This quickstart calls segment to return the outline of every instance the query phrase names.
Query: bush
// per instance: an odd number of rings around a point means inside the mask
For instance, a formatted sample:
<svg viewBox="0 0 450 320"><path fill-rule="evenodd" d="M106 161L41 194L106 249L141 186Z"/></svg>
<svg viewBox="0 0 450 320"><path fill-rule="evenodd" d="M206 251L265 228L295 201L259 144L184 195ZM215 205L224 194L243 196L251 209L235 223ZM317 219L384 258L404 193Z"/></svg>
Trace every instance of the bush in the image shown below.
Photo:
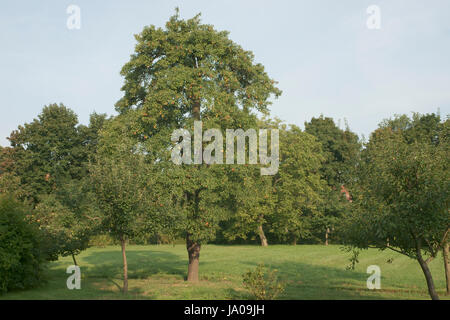
<svg viewBox="0 0 450 320"><path fill-rule="evenodd" d="M284 284L280 283L276 275L277 270L267 270L263 264L259 264L254 270L250 270L243 275L243 281L244 287L248 289L255 299L260 300L271 300L276 299L276 297L284 291Z"/></svg>
<svg viewBox="0 0 450 320"><path fill-rule="evenodd" d="M0 292L6 292L13 289L22 289L36 286L42 282L43 278L43 267L45 260L45 254L43 248L43 240L40 231L36 225L28 223L27 214L29 211L27 207L10 196L4 195L0 195Z"/></svg>

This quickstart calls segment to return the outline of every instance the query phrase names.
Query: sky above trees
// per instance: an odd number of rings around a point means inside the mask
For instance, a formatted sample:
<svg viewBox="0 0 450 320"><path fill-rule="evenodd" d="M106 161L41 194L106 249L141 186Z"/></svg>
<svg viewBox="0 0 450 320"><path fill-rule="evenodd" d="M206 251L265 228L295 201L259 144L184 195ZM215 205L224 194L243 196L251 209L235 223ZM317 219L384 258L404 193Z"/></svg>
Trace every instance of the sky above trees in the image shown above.
<svg viewBox="0 0 450 320"><path fill-rule="evenodd" d="M342 4L337 1L204 1L87 1L83 0L59 1L2 4L0 12L0 39L2 46L0 53L0 94L2 98L0 124L0 145L10 145L5 137L20 124L31 121L44 105L62 102L78 113L81 123L87 124L91 112L114 114L114 104L122 95L120 88L124 82L119 73L122 66L128 60L136 42L131 35L140 32L145 25L162 26L178 5L181 18L190 18L198 12L202 12L202 22L214 25L216 29L230 31L230 38L255 54L255 61L263 64L270 75L278 81L283 94L271 107L272 114L303 128L303 122L321 114L342 120L342 128L346 118L353 131L366 136L377 127L379 122L395 113L435 112L439 109L444 118L450 111L450 41L449 2L444 0L431 2L413 1L351 0ZM69 30L66 26L67 8L71 3L81 7L81 30ZM366 27L367 6L377 4L381 10L381 30L371 30Z"/></svg>

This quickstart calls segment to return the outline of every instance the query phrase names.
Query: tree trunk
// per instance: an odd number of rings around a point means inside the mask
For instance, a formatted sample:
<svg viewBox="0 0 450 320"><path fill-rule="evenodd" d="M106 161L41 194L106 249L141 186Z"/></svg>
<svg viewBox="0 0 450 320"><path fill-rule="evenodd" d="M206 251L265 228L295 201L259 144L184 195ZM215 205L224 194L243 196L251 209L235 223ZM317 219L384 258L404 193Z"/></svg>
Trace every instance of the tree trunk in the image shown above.
<svg viewBox="0 0 450 320"><path fill-rule="evenodd" d="M126 245L124 236L121 236L122 258L123 256L123 271L124 275L123 276L123 293L127 293L128 289L128 281L127 266L126 249Z"/></svg>
<svg viewBox="0 0 450 320"><path fill-rule="evenodd" d="M449 260L450 252L449 254L450 248L449 250L450 245L448 242L444 244L443 249L444 266L446 279L446 295L450 295L450 264Z"/></svg>
<svg viewBox="0 0 450 320"><path fill-rule="evenodd" d="M158 232L156 235L156 237L157 245L161 245L162 244L161 237Z"/></svg>
<svg viewBox="0 0 450 320"><path fill-rule="evenodd" d="M297 236L294 236L293 238L292 245L294 245L294 247L297 243Z"/></svg>
<svg viewBox="0 0 450 320"><path fill-rule="evenodd" d="M424 275L426 279L429 294L432 300L439 300L439 298L436 292L432 275L427 263L424 260L421 253L420 248L416 250L417 254L417 259L423 271Z"/></svg>
<svg viewBox="0 0 450 320"><path fill-rule="evenodd" d="M327 247L329 243L328 242L329 235L330 231L331 230L327 227L325 235L325 244Z"/></svg>
<svg viewBox="0 0 450 320"><path fill-rule="evenodd" d="M78 266L76 259L74 254L72 254L73 261L75 266Z"/></svg>
<svg viewBox="0 0 450 320"><path fill-rule="evenodd" d="M261 244L261 246L266 247L268 246L268 242L263 229L262 225L261 223L258 227L258 233L260 238Z"/></svg>
<svg viewBox="0 0 450 320"><path fill-rule="evenodd" d="M188 254L189 261L188 268L188 272L187 281L192 282L198 282L199 280L199 260L201 245L197 242L191 240L190 237L189 232L186 237L186 243Z"/></svg>

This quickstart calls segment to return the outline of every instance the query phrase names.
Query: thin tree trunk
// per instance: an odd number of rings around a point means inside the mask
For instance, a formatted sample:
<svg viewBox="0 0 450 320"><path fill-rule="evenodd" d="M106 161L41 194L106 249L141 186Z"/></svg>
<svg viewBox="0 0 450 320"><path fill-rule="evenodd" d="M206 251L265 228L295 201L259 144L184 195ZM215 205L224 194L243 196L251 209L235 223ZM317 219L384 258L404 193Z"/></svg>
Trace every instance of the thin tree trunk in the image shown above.
<svg viewBox="0 0 450 320"><path fill-rule="evenodd" d="M161 238L158 232L156 235L157 245L161 245L162 243Z"/></svg>
<svg viewBox="0 0 450 320"><path fill-rule="evenodd" d="M329 243L328 242L329 235L330 231L331 230L327 227L325 235L325 244L327 247Z"/></svg>
<svg viewBox="0 0 450 320"><path fill-rule="evenodd" d="M439 298L436 292L431 272L427 263L423 258L419 246L416 251L417 255L417 259L421 267L423 272L426 279L429 294L432 300L439 300Z"/></svg>
<svg viewBox="0 0 450 320"><path fill-rule="evenodd" d="M76 259L74 254L72 254L73 261L75 266L78 266Z"/></svg>
<svg viewBox="0 0 450 320"><path fill-rule="evenodd" d="M259 225L258 226L258 233L260 238L261 244L261 246L266 247L268 246L268 242L263 229L262 224L261 224Z"/></svg>
<svg viewBox="0 0 450 320"><path fill-rule="evenodd" d="M449 254L450 248L449 250L450 245L448 242L444 244L443 249L443 253L444 265L446 280L446 295L450 295L450 264L449 260L450 252Z"/></svg>
<svg viewBox="0 0 450 320"><path fill-rule="evenodd" d="M187 281L192 282L198 282L199 280L199 261L201 245L197 242L191 240L190 237L189 232L186 237L186 245L188 253L189 262L188 267L188 272Z"/></svg>
<svg viewBox="0 0 450 320"><path fill-rule="evenodd" d="M297 243L297 236L294 235L293 239L292 244L293 245L295 246Z"/></svg>
<svg viewBox="0 0 450 320"><path fill-rule="evenodd" d="M123 274L124 272L123 279L123 293L127 293L128 289L128 276L127 271L128 271L127 267L126 248L126 244L124 236L121 236L122 258L123 256Z"/></svg>

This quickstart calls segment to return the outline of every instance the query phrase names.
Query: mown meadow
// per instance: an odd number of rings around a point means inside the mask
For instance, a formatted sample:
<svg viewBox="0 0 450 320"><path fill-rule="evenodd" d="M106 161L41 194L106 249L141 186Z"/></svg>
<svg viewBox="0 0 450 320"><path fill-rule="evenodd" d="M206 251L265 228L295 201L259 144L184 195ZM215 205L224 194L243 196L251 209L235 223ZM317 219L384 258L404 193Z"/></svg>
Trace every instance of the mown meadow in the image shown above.
<svg viewBox="0 0 450 320"><path fill-rule="evenodd" d="M66 268L73 263L71 257L65 257L49 264L46 272L47 280L44 284L37 288L20 291L12 291L0 297L0 299L222 299L248 299L252 298L242 284L242 274L249 269L253 269L260 263L273 270L277 270L279 280L285 284L285 290L277 299L429 299L425 279L417 262L394 252L371 249L361 252L354 270L348 270L350 254L344 251L337 245L299 245L295 246L283 245L274 245L267 247L248 245L235 245L231 246L211 245L203 246L201 256L200 279L198 283L185 282L187 257L185 245L131 245L127 251L129 274L129 291L127 295L121 292L122 280L122 258L119 246L93 247L81 253L77 258L82 273L81 290L69 290L66 286L67 277ZM437 289L441 299L449 299L445 295L445 280L442 256L430 263ZM381 269L381 290L368 290L366 284L369 275L365 271L369 265L378 265Z"/></svg>

